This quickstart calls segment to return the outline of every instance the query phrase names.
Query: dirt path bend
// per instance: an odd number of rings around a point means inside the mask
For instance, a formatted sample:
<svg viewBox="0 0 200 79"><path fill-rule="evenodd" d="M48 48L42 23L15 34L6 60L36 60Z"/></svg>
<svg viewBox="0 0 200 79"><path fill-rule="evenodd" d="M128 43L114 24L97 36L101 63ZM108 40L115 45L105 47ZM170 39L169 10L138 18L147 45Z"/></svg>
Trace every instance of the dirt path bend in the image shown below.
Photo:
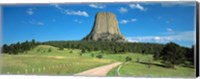
<svg viewBox="0 0 200 79"><path fill-rule="evenodd" d="M74 75L85 76L106 76L109 71L115 67L116 67L121 64L123 63L119 62L115 62L117 63L113 63L111 64L98 67L84 71L76 74Z"/></svg>

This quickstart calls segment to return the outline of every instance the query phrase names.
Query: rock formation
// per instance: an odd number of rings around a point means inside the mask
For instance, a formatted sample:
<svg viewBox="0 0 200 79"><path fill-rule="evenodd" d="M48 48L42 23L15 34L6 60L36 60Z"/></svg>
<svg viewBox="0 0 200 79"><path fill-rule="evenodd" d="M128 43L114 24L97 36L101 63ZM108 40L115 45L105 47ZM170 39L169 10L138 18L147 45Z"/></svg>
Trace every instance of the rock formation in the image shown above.
<svg viewBox="0 0 200 79"><path fill-rule="evenodd" d="M91 41L89 40L100 41L125 41L124 37L123 36L120 32L118 25L118 22L116 17L113 13L109 12L98 12L96 15L95 20L92 31L91 31L89 35L88 35L84 38L82 39L84 40Z"/></svg>

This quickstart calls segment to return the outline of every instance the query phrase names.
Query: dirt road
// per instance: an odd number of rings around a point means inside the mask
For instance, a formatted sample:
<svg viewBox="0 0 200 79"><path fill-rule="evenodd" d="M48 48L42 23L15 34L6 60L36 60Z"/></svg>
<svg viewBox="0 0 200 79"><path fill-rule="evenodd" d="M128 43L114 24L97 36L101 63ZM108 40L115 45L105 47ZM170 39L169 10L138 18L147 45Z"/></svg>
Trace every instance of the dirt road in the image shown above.
<svg viewBox="0 0 200 79"><path fill-rule="evenodd" d="M121 64L123 63L120 62L115 62L117 63L113 63L111 64L98 67L84 71L77 74L74 75L85 76L106 76L109 71L115 67L116 67Z"/></svg>

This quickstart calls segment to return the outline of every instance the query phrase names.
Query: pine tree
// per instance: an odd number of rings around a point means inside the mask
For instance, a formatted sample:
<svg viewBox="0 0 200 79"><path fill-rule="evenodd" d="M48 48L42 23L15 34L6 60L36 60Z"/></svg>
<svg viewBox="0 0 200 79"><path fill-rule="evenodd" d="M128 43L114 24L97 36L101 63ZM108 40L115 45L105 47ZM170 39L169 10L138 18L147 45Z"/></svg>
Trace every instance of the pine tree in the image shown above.
<svg viewBox="0 0 200 79"><path fill-rule="evenodd" d="M179 64L183 62L184 62L184 56L185 50L184 50L178 45L175 43L171 42L167 44L166 45L161 52L159 57L160 57L161 60L162 58L164 65L165 63L167 67L175 68L174 67L174 66Z"/></svg>

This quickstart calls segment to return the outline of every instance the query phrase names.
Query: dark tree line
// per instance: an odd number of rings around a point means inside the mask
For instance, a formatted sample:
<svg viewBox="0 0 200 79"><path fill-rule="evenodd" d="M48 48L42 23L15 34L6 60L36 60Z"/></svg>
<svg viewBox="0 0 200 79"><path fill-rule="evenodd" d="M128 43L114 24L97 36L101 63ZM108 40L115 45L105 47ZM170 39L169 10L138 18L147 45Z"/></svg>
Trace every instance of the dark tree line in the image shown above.
<svg viewBox="0 0 200 79"><path fill-rule="evenodd" d="M5 44L3 45L3 49L2 53L11 54L25 53L26 53L26 51L31 49L40 44L37 42L33 39L34 40L28 41L28 40L24 42L21 43L19 42L12 44L9 45Z"/></svg>
<svg viewBox="0 0 200 79"><path fill-rule="evenodd" d="M120 42L116 42L102 41L50 41L48 42L43 42L43 44L50 45L62 48L72 48L84 50L91 51L99 51L97 50L106 51L112 53L121 53L130 52L146 54L154 54L156 52L160 52L164 46L165 45L153 43L137 43L123 42L125 43Z"/></svg>
<svg viewBox="0 0 200 79"><path fill-rule="evenodd" d="M51 45L54 46L64 48L71 48L80 49L86 51L98 51L96 50L106 51L110 53L115 53L113 54L119 53L123 53L128 52L137 53L148 54L152 54L155 60L163 60L163 63L172 68L176 65L182 64L188 61L189 62L191 62L188 64L194 65L194 46L192 46L192 48L183 47L173 42L171 42L165 45L161 44L153 43L140 43L122 42L118 42L100 41L50 41L48 42L44 42L43 44Z"/></svg>
<svg viewBox="0 0 200 79"><path fill-rule="evenodd" d="M173 42L169 42L171 43L167 43L163 49L162 48L161 52L157 53L154 54L154 59L158 59L162 60L162 64L163 62L167 67L174 68L175 65L184 64L188 61L190 65L194 65L194 46L191 47L193 48L190 48L182 47L177 44Z"/></svg>

